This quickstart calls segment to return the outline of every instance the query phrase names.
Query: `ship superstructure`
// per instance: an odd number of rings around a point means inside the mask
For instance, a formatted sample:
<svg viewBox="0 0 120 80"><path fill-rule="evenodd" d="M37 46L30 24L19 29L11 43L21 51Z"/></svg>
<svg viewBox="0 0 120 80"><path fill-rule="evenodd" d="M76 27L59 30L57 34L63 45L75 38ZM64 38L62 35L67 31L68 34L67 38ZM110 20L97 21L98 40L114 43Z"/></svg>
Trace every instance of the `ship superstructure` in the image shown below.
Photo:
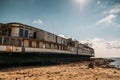
<svg viewBox="0 0 120 80"><path fill-rule="evenodd" d="M36 55L46 54L57 55L63 54L68 55L75 55L84 57L85 56L89 58L94 56L94 49L78 42L77 40L72 40L72 38L69 38L67 39L54 34L41 29L36 28L31 26L19 23L12 23L2 24L1 22L0 27L0 54L5 55L3 56L10 54L18 55L25 54L27 58L27 53L28 55L33 54L38 54ZM5 57L0 56L1 60L0 62L3 60L7 60L3 58Z"/></svg>

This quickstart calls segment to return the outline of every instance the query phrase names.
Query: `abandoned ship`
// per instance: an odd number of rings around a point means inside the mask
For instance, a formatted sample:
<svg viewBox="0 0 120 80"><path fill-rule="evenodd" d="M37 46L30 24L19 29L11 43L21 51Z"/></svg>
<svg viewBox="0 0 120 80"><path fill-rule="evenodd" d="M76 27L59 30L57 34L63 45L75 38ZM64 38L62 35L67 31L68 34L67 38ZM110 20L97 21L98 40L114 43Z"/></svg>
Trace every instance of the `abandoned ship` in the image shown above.
<svg viewBox="0 0 120 80"><path fill-rule="evenodd" d="M72 38L68 38L68 39L58 36L54 34L37 28L27 25L21 23L17 23L15 22L13 23L8 23L6 24L0 23L0 63L1 65L18 64L22 64L37 63L41 64L50 63L56 63L67 62L71 62L83 60L87 60L94 56L94 49L83 44L78 42L77 40L72 40Z"/></svg>

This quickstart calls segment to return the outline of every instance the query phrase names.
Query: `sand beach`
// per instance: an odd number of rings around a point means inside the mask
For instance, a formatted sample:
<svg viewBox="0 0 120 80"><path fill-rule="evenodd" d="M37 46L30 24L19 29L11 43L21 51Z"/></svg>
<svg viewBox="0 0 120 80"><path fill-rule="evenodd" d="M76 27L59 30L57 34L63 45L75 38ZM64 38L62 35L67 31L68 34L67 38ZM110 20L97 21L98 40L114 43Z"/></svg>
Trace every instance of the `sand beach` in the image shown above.
<svg viewBox="0 0 120 80"><path fill-rule="evenodd" d="M0 80L119 80L120 78L120 70L115 68L110 68L105 65L104 64L102 61L102 65L100 61L98 61L95 63L95 61L93 61L94 63L94 68L89 68L88 65L90 62L91 61L85 61L83 62L79 62L66 64L62 64L49 66L30 66L18 67L2 69L0 71ZM99 64L100 65L95 65L97 64L96 63Z"/></svg>

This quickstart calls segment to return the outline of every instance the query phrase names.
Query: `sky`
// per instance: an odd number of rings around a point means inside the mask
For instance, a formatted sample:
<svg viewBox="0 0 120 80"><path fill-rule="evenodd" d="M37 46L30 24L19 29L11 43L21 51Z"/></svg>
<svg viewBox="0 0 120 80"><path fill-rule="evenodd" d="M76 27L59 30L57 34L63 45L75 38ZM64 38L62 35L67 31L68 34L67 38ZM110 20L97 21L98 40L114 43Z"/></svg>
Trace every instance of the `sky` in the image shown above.
<svg viewBox="0 0 120 80"><path fill-rule="evenodd" d="M17 22L33 26L50 32L58 35L62 35L67 37L71 37L76 39L83 43L88 43L95 49L96 57L120 57L120 0L0 0L0 23L4 23Z"/></svg>

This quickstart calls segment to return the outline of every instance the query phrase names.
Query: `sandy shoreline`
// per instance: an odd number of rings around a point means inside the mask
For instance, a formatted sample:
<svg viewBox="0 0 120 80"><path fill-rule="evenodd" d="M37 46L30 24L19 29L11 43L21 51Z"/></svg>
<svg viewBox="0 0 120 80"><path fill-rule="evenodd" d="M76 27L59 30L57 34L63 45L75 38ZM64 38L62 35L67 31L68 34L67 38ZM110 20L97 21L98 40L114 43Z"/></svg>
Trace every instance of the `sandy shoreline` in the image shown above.
<svg viewBox="0 0 120 80"><path fill-rule="evenodd" d="M90 68L88 68L88 63L89 65L90 61L85 61L87 62L80 62L67 64L61 65L46 66L42 67L38 66L26 67L20 67L4 69L0 70L0 80L119 80L120 78L120 70L113 68L106 68L107 67L102 65L102 66L101 65L99 66L94 65L94 69ZM103 67L105 67L105 68L101 68Z"/></svg>

